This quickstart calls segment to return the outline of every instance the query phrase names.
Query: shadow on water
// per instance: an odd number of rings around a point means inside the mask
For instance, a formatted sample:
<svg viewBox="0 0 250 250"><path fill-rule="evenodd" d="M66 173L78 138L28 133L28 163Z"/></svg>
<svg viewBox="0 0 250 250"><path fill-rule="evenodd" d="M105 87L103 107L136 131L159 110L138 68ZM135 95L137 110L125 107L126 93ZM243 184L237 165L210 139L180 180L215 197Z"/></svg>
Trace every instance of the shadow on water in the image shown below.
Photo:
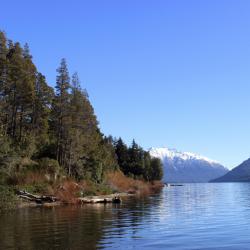
<svg viewBox="0 0 250 250"><path fill-rule="evenodd" d="M142 199L129 199L122 204L92 205L85 205L81 207L70 206L47 208L25 208L9 213L0 215L0 249L78 249L89 249L104 248L109 246L109 239L114 238L125 237L129 229L132 236L139 230L140 221L149 214L150 203L156 200L149 197Z"/></svg>
<svg viewBox="0 0 250 250"><path fill-rule="evenodd" d="M0 243L1 249L53 249L79 249L94 249L97 243L102 236L104 218L110 218L112 215L107 207L103 206L83 207L71 207L71 206L52 208L35 208L21 209L11 214L0 216L1 225L0 230Z"/></svg>

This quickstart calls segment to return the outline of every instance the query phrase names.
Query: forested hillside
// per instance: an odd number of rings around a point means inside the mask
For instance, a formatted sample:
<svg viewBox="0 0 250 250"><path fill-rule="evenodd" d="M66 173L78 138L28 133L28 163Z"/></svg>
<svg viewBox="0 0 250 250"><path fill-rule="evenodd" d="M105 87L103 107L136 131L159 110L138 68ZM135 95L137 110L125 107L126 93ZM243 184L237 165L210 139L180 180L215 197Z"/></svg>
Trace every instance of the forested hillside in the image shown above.
<svg viewBox="0 0 250 250"><path fill-rule="evenodd" d="M162 179L162 167L159 160L150 157L149 153L145 151L134 142L129 148L122 140L104 136L101 132L86 90L81 87L78 75L75 73L70 77L65 59L62 59L58 68L55 83L48 84L44 75L37 70L27 44L22 47L19 43L8 40L4 32L0 32L0 185L21 185L30 173L44 173L55 178L71 178L77 181L88 180L97 183L102 183L105 173L111 171L121 171L126 175L138 179L143 179L147 181L158 180Z"/></svg>

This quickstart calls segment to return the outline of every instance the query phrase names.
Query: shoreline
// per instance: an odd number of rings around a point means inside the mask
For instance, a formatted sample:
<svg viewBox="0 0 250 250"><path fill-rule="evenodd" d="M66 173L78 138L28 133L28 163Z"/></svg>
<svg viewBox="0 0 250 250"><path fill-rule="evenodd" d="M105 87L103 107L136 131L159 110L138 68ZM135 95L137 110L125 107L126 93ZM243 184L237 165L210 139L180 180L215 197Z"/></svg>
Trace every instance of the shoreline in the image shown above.
<svg viewBox="0 0 250 250"><path fill-rule="evenodd" d="M135 197L139 195L137 194L132 194L121 192L123 193L117 193L106 195L95 195L91 196L79 197L75 198L73 202L64 202L59 200L57 201L51 202L47 202L39 203L34 201L30 201L24 198L20 197L18 197L17 208L36 207L49 207L62 206L73 205L75 206L89 204L95 205L96 204L118 204L122 203L122 199L124 198Z"/></svg>
<svg viewBox="0 0 250 250"><path fill-rule="evenodd" d="M155 183L146 183L139 189L135 190L135 187L132 185L128 191L122 191L109 194L86 195L81 197L73 197L69 200L55 196L49 195L45 196L45 195L32 194L25 191L16 191L13 202L10 205L1 203L4 205L6 205L4 209L0 209L0 213L5 211L16 210L24 208L48 207L71 206L97 205L104 204L102 205L111 204L121 204L124 199L128 199L133 197L137 197L148 196L152 194L160 192L164 186L164 183L160 182ZM41 196L45 199L52 199L48 201L41 201Z"/></svg>

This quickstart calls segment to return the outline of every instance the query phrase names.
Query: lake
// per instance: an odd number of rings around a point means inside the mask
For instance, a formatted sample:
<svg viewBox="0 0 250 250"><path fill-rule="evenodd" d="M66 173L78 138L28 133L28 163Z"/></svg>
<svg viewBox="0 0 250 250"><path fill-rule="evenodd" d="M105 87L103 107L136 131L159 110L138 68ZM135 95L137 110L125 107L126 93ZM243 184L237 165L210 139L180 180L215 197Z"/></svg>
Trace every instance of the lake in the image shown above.
<svg viewBox="0 0 250 250"><path fill-rule="evenodd" d="M25 208L9 213L0 215L0 249L90 249L182 249L250 249L250 183L209 183L207 184L186 184L176 187L165 187L160 194L138 199L131 198L118 205L111 204L87 205L80 207L71 206L48 208Z"/></svg>

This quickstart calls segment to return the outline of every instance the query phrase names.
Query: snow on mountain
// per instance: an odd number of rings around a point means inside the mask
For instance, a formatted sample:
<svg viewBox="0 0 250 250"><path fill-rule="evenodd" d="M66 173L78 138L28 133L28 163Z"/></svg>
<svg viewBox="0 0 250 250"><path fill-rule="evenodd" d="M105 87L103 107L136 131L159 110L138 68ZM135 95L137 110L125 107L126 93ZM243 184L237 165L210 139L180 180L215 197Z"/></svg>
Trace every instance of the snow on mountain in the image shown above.
<svg viewBox="0 0 250 250"><path fill-rule="evenodd" d="M157 157L158 158L163 159L166 157L168 157L170 159L174 159L175 157L180 158L184 160L195 160L193 159L199 160L203 160L212 163L219 163L216 161L212 160L208 158L194 153L188 152L182 152L178 151L175 149L170 149L165 147L163 148L152 148L150 149L150 153L153 157Z"/></svg>
<svg viewBox="0 0 250 250"><path fill-rule="evenodd" d="M211 180L222 176L228 172L226 168L216 161L212 160L200 155L188 152L181 152L174 149L170 149L165 147L163 148L151 148L149 151L151 156L154 157L160 158L163 163L164 169L164 175L163 180L166 182L207 182Z"/></svg>

